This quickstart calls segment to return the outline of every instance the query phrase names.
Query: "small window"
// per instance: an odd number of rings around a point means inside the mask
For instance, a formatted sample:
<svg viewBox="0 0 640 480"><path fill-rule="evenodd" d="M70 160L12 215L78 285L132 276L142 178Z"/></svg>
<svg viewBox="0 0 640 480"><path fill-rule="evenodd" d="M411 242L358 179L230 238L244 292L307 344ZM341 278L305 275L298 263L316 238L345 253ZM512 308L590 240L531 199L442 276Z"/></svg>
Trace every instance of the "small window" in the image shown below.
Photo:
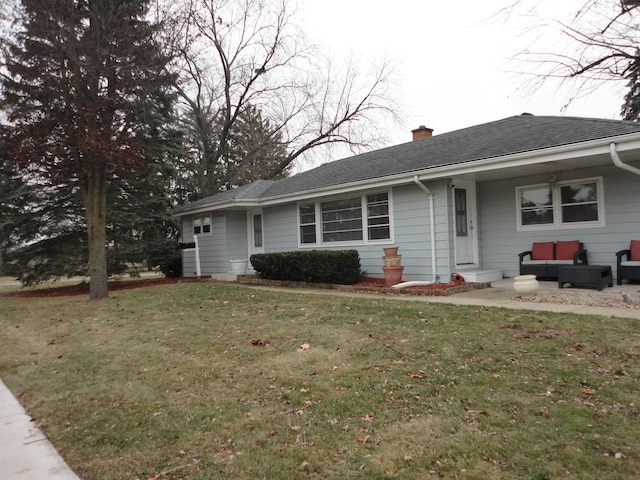
<svg viewBox="0 0 640 480"><path fill-rule="evenodd" d="M560 188L562 223L591 222L598 222L598 197L597 192L598 190L596 182L587 182L561 186Z"/></svg>
<svg viewBox="0 0 640 480"><path fill-rule="evenodd" d="M261 248L263 245L263 233L262 214L253 215L253 223L254 245L255 248Z"/></svg>
<svg viewBox="0 0 640 480"><path fill-rule="evenodd" d="M520 189L521 223L523 226L542 225L554 225L554 216L552 194L552 189L548 186L541 186L543 187L526 188Z"/></svg>
<svg viewBox="0 0 640 480"><path fill-rule="evenodd" d="M517 187L518 221L518 230L525 230L588 227L599 226L604 226L604 202L602 178L598 178L568 181L521 187Z"/></svg>
<svg viewBox="0 0 640 480"><path fill-rule="evenodd" d="M387 193L379 193L381 194L369 195L367 197L367 213L368 235L368 240L382 240L390 238L390 221L388 195Z"/></svg>
<svg viewBox="0 0 640 480"><path fill-rule="evenodd" d="M212 230L211 223L211 216L204 216L202 217L195 217L193 220L193 234L196 235L206 234L210 234Z"/></svg>

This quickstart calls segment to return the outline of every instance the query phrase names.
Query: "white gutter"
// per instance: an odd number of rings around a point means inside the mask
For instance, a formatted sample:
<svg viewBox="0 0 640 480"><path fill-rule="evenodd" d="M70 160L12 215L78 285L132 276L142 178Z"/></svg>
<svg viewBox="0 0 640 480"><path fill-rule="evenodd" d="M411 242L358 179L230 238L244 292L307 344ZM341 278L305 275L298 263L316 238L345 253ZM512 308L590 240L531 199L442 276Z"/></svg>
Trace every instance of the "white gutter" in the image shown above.
<svg viewBox="0 0 640 480"><path fill-rule="evenodd" d="M435 222L434 199L434 194L420 181L417 175L413 179L415 184L424 191L427 195L429 199L430 230L431 244L431 253L432 273L433 281L437 280L436 250L435 239Z"/></svg>
<svg viewBox="0 0 640 480"><path fill-rule="evenodd" d="M616 144L612 142L610 145L610 154L613 162L615 166L621 169L628 171L637 175L640 175L640 169L631 166L624 163L620 158L616 150Z"/></svg>

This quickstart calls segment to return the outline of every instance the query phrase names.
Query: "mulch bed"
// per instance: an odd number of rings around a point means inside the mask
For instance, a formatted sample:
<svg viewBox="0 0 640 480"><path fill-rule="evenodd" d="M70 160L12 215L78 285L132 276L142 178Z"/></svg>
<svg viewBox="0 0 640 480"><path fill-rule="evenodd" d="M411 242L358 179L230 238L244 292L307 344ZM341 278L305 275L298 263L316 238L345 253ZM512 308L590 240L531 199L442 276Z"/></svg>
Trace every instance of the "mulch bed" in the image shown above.
<svg viewBox="0 0 640 480"><path fill-rule="evenodd" d="M11 297L27 298L42 297L56 297L85 295L89 294L89 282L80 282L82 283L70 285L59 284L58 286L47 288L41 288L25 289L18 291L4 294L4 296ZM171 278L159 278L155 279L123 280L107 282L109 291L113 291L162 285L178 283L184 281L194 281L189 279Z"/></svg>
<svg viewBox="0 0 640 480"><path fill-rule="evenodd" d="M365 277L358 283L351 285L342 285L270 280L263 279L253 275L238 275L238 283L257 285L291 287L333 289L343 291L348 291L368 293L380 293L406 295L433 295L437 296L450 295L490 287L490 283L436 283L429 285L408 287L403 289L396 289L385 286L385 280L380 278ZM78 284L70 285L61 284L48 288L41 288L25 289L4 294L3 296L25 298L74 296L89 295L89 282L83 282ZM172 284L189 281L198 281L202 279L191 278L165 278L113 281L108 283L109 292L113 291L162 285Z"/></svg>
<svg viewBox="0 0 640 480"><path fill-rule="evenodd" d="M403 295L412 295L443 296L481 289L488 288L491 286L490 282L476 283L436 283L428 285L411 287L400 289L391 288L386 286L383 278L364 277L360 282L350 285L323 284L315 283L272 280L263 279L254 275L239 275L237 281L241 283L257 285L308 288L318 288L367 293L379 293Z"/></svg>

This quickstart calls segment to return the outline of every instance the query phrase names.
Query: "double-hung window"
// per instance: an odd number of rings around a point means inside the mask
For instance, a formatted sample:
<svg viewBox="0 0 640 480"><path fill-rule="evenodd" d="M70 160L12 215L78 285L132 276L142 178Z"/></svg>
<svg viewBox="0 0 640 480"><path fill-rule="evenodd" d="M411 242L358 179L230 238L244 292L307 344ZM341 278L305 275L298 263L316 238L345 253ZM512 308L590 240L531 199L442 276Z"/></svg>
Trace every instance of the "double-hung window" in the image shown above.
<svg viewBox="0 0 640 480"><path fill-rule="evenodd" d="M518 223L518 230L534 230L604 226L604 213L603 186L602 177L593 178L517 187L516 192Z"/></svg>
<svg viewBox="0 0 640 480"><path fill-rule="evenodd" d="M200 217L193 217L193 235L210 234L211 232L211 216L202 216Z"/></svg>
<svg viewBox="0 0 640 480"><path fill-rule="evenodd" d="M299 227L300 243L308 245L338 243L364 243L389 240L391 233L389 198L388 192L384 192L355 197L345 198L318 203L299 204Z"/></svg>

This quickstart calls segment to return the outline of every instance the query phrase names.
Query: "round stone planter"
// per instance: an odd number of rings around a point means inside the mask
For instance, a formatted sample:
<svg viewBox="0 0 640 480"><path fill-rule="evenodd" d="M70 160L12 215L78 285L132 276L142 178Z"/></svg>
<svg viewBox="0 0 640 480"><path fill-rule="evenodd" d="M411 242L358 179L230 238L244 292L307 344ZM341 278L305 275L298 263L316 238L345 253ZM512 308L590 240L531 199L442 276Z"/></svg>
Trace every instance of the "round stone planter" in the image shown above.
<svg viewBox="0 0 640 480"><path fill-rule="evenodd" d="M519 294L523 296L531 296L535 295L537 291L539 286L536 275L522 275L514 277L514 290Z"/></svg>

